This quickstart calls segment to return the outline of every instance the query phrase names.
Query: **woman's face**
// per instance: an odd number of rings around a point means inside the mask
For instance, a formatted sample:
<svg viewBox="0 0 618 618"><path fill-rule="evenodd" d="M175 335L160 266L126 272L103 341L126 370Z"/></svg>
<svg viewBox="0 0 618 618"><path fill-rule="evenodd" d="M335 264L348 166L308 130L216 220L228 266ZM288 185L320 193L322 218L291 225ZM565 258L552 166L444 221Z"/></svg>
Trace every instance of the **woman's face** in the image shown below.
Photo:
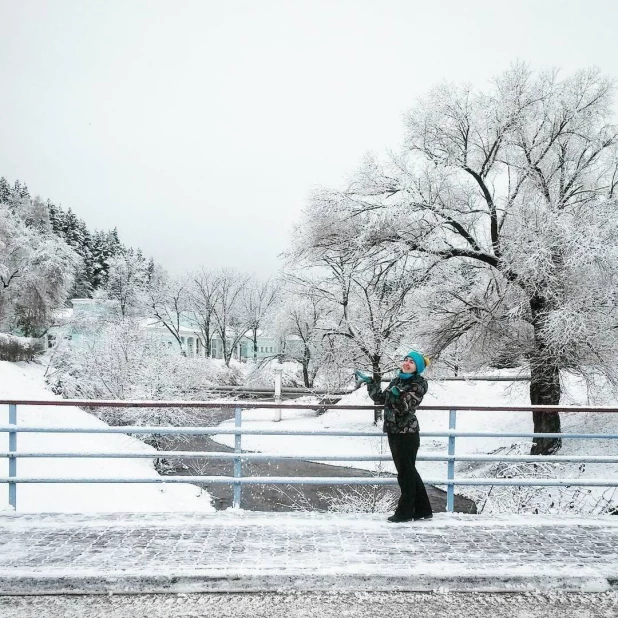
<svg viewBox="0 0 618 618"><path fill-rule="evenodd" d="M402 363L401 368L404 373L412 373L416 372L417 368L415 363L414 360L409 357L405 357L407 358L404 358Z"/></svg>

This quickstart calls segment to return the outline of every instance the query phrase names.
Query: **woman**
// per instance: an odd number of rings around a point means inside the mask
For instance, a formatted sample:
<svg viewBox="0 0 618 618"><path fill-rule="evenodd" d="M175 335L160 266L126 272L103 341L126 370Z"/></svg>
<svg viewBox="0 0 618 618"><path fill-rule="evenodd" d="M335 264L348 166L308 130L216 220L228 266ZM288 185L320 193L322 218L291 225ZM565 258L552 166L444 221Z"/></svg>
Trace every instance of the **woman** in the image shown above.
<svg viewBox="0 0 618 618"><path fill-rule="evenodd" d="M390 450L397 470L397 478L401 493L396 511L387 521L395 523L428 519L432 518L432 508L424 485L415 465L416 457L420 444L419 425L415 412L428 388L427 381L421 374L428 364L428 359L418 352L411 350L404 359L398 374L383 392L380 384L357 371L357 377L367 384L368 394L375 403L384 405L384 420L383 431L387 433Z"/></svg>

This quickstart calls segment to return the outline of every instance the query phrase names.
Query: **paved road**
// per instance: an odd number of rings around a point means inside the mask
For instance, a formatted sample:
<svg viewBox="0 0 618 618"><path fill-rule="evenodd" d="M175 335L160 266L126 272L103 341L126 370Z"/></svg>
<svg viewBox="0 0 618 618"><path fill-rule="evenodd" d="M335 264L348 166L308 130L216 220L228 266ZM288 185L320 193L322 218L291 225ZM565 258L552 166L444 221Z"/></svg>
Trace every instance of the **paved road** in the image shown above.
<svg viewBox="0 0 618 618"><path fill-rule="evenodd" d="M615 618L618 614L618 593L504 593L496 594L377 592L344 593L340 592L291 593L143 595L25 597L0 597L0 615L4 618L201 618L213 616L220 618L393 618Z"/></svg>

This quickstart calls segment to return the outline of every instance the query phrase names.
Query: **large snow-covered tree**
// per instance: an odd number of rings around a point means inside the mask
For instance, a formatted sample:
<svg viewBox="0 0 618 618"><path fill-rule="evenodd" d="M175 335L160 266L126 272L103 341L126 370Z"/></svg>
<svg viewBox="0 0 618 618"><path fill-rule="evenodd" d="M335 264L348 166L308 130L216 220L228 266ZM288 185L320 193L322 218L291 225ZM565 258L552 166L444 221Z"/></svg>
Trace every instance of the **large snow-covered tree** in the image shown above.
<svg viewBox="0 0 618 618"><path fill-rule="evenodd" d="M427 321L437 351L463 338L469 346L480 344L488 362L506 351L529 362L531 404L558 405L561 397L560 370L602 372L616 383L616 283L618 279L618 225L616 191L618 186L617 129L612 123L613 84L596 70L584 70L563 79L556 71L537 74L518 64L497 78L489 89L481 93L467 86L445 85L433 90L407 114L404 148L388 157L369 157L346 191L329 193L336 208L325 214L322 200L314 200L312 216L319 221L336 221L335 234L339 236L350 218L360 218L365 225L357 243L369 248L389 247L420 259L437 277L441 311ZM534 432L560 432L560 419L558 413L533 413ZM550 453L561 447L559 439L537 439L531 453Z"/></svg>
<svg viewBox="0 0 618 618"><path fill-rule="evenodd" d="M16 329L26 336L39 336L47 325L51 313L65 302L72 283L74 270L80 258L63 242L50 232L26 224L18 211L13 212L9 204L0 204L0 329L9 331Z"/></svg>

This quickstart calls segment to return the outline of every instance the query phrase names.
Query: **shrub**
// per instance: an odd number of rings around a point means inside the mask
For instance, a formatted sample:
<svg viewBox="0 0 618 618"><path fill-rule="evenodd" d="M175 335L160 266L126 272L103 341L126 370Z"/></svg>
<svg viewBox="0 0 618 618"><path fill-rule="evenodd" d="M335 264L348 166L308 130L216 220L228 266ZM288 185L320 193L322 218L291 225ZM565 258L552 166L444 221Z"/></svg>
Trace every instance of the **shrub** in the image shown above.
<svg viewBox="0 0 618 618"><path fill-rule="evenodd" d="M43 351L43 345L41 340L16 336L0 333L0 360L13 362L24 361L32 361L36 355Z"/></svg>

